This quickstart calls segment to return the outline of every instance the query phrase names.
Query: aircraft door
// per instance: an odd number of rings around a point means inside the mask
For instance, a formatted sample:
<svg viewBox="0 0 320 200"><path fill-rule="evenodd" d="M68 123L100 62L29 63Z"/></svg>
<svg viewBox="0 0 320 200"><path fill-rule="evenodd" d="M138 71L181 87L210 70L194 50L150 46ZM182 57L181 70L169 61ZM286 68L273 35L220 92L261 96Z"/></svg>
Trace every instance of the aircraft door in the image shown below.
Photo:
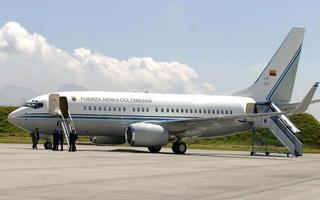
<svg viewBox="0 0 320 200"><path fill-rule="evenodd" d="M49 111L50 115L57 115L59 113L60 105L60 98L59 94L50 94L49 97Z"/></svg>
<svg viewBox="0 0 320 200"><path fill-rule="evenodd" d="M66 97L60 97L59 100L60 109L64 117L64 118L68 118L68 102Z"/></svg>
<svg viewBox="0 0 320 200"><path fill-rule="evenodd" d="M246 114L255 113L255 103L247 103L246 108Z"/></svg>

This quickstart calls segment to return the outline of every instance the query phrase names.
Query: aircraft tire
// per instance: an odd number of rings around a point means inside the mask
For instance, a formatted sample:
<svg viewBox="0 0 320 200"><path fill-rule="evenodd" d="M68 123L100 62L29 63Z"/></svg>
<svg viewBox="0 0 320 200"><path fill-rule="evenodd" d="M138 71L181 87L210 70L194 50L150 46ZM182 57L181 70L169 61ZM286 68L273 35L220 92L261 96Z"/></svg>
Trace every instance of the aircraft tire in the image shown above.
<svg viewBox="0 0 320 200"><path fill-rule="evenodd" d="M46 150L51 149L52 149L52 143L48 141L44 143L44 147Z"/></svg>
<svg viewBox="0 0 320 200"><path fill-rule="evenodd" d="M152 153L159 153L161 149L161 145L160 147L155 146L157 147L148 147L149 152Z"/></svg>
<svg viewBox="0 0 320 200"><path fill-rule="evenodd" d="M175 142L174 144L173 142L172 149L175 154L185 154L185 153L187 149L187 147L185 143L183 142Z"/></svg>

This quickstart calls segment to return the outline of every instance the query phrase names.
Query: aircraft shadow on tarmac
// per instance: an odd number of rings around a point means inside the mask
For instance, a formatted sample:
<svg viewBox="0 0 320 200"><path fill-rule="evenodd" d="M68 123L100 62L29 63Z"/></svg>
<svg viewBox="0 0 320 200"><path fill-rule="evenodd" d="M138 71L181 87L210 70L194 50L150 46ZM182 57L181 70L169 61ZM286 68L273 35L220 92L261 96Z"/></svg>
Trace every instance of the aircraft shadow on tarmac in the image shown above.
<svg viewBox="0 0 320 200"><path fill-rule="evenodd" d="M241 159L245 158L252 159L270 159L283 158L287 158L287 155L285 154L278 154L280 153L271 154L268 156L263 155L265 154L257 154L253 156L250 155L250 152L246 153L247 152L239 153L235 153L229 152L231 153L226 152L226 153L213 152L203 153L199 152L187 153L182 155L178 155L170 152L160 152L154 154L162 154L176 156L193 156L212 157L217 157L224 158L222 157L229 158L241 158ZM103 152L109 152L130 153L150 154L153 154L147 151L132 149L114 149L112 150L106 150ZM92 150L95 151L104 151L102 150Z"/></svg>
<svg viewBox="0 0 320 200"><path fill-rule="evenodd" d="M112 150L104 149L90 149L80 148L76 151L82 152L80 151L84 151L89 152L87 151L96 152L110 152L127 153L131 153L146 154L150 155L152 154L157 155L162 155L183 156L195 156L206 157L233 158L239 158L244 159L242 158L255 159L272 159L287 158L287 154L273 153L269 154L269 156L265 156L263 153L259 153L252 156L251 157L250 152L232 153L232 151L224 151L223 153L217 152L208 152L204 153L200 152L193 152L180 155L175 154L171 152L167 152L151 153L148 151L141 150L137 149L110 149ZM32 148L26 147L11 147L17 149L35 150L30 149ZM68 151L67 147L65 150ZM288 158L292 158L294 157L290 157ZM287 159L290 160L292 159Z"/></svg>

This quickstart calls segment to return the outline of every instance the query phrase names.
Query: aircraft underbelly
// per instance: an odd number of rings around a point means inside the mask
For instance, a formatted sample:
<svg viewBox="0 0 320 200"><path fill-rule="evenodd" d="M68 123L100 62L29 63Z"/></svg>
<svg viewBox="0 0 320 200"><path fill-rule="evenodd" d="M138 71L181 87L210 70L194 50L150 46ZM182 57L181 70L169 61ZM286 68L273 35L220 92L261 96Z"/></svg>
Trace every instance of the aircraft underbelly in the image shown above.
<svg viewBox="0 0 320 200"><path fill-rule="evenodd" d="M78 135L94 136L124 136L125 129L126 129L128 125L138 121L128 120L97 120L99 119L87 120L75 119L74 121L76 129L76 131ZM57 127L57 123L58 119L27 119L29 120L24 120L21 122L25 122L23 126L28 130L31 131L35 129L36 128L38 128L41 133L46 134L52 134Z"/></svg>

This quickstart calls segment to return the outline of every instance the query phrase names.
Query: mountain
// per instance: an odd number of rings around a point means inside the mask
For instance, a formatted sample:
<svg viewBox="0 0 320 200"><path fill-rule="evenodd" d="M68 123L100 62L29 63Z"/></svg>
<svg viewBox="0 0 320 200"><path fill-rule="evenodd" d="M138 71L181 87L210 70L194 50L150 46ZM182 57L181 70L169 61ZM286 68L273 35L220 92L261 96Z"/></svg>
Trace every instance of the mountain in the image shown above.
<svg viewBox="0 0 320 200"><path fill-rule="evenodd" d="M27 101L27 100L36 96L40 94L31 89L19 86L11 85L7 85L6 87L0 90L0 105L5 105L18 106L22 104Z"/></svg>
<svg viewBox="0 0 320 200"><path fill-rule="evenodd" d="M57 90L60 91L86 91L89 90L84 87L74 84L66 84L62 86Z"/></svg>

